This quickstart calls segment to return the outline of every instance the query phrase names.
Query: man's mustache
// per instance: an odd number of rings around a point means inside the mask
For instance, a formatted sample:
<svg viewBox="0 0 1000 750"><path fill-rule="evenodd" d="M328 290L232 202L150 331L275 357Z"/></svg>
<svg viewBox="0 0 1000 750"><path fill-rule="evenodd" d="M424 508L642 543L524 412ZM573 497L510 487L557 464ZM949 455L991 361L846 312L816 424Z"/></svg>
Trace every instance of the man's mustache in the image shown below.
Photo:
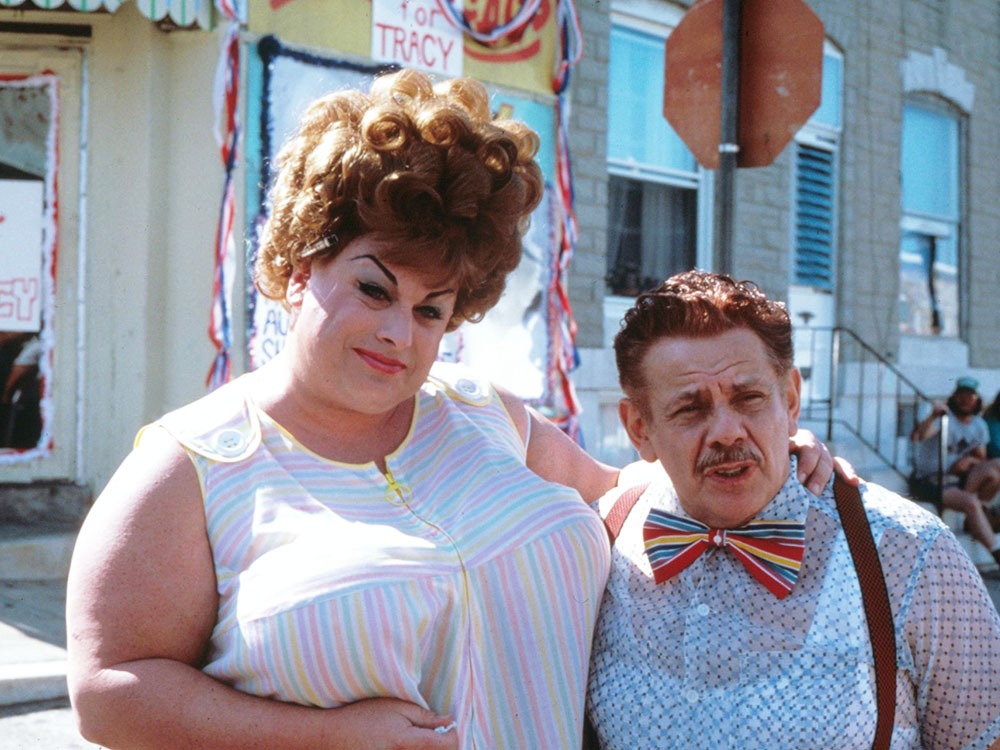
<svg viewBox="0 0 1000 750"><path fill-rule="evenodd" d="M761 463L762 457L758 451L751 445L743 443L738 445L719 449L710 448L700 456L696 464L696 469L700 474L722 464L750 461Z"/></svg>

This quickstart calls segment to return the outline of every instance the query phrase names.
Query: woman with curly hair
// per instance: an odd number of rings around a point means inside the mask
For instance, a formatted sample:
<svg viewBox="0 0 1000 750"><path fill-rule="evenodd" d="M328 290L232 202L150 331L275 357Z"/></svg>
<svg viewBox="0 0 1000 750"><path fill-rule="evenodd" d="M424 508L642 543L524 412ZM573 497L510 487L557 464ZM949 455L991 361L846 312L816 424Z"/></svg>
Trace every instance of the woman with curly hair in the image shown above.
<svg viewBox="0 0 1000 750"><path fill-rule="evenodd" d="M614 485L618 471L596 462L539 415L459 366L434 363L441 337L464 321L476 320L495 304L520 257L522 234L542 192L535 134L521 123L491 120L485 88L465 78L433 85L423 74L405 71L377 79L369 95L349 90L315 101L282 152L256 268L258 288L290 310L286 347L271 362L143 429L133 451L99 497L79 537L68 585L69 680L73 705L84 737L108 747L309 748L579 748L591 635L608 570L609 546L601 520L586 505Z"/></svg>

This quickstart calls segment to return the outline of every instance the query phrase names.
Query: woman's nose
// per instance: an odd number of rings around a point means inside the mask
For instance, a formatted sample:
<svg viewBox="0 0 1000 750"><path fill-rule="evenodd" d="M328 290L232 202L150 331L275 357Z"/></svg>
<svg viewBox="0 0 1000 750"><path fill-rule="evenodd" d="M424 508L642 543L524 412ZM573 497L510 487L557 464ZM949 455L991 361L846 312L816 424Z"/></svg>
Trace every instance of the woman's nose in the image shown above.
<svg viewBox="0 0 1000 750"><path fill-rule="evenodd" d="M413 335L413 316L400 305L393 305L384 312L378 332L379 338L399 348L406 348L412 343Z"/></svg>

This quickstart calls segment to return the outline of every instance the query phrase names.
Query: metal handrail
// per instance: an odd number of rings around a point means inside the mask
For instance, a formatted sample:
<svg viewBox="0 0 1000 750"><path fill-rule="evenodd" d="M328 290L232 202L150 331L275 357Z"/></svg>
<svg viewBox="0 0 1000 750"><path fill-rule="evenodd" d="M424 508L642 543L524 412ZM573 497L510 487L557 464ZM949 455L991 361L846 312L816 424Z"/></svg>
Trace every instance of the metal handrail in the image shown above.
<svg viewBox="0 0 1000 750"><path fill-rule="evenodd" d="M795 328L796 337L806 334L811 335L807 357L811 375L821 371L816 336L827 336L829 343L829 393L827 398L817 398L814 390L809 391L811 398L807 408L807 418L812 417L814 405L825 406L826 440L832 441L835 425L843 427L904 481L912 475L914 446L910 441L905 457L899 455L899 438L905 436L908 440L923 405L932 406L934 399L923 391L894 364L876 350L851 329L842 326L826 327L812 327L807 325ZM942 425L936 436L938 443L938 486L942 486L945 444L943 438L946 426ZM913 409L914 425L900 425L903 403ZM853 394L849 394L848 369L851 364L857 367L857 383ZM848 394L857 399L857 407L849 413L842 408ZM884 437L890 429L892 436L892 450L886 450ZM892 410L891 418L886 418L882 410L887 404ZM865 379L872 366L876 370L874 378ZM869 412L874 402L874 415Z"/></svg>

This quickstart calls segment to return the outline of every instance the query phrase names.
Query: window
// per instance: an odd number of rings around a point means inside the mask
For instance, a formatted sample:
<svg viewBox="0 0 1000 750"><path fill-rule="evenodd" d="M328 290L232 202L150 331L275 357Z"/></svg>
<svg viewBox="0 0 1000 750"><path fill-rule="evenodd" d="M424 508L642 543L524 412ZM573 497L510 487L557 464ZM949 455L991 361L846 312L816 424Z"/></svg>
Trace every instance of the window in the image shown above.
<svg viewBox="0 0 1000 750"><path fill-rule="evenodd" d="M609 294L633 297L680 270L708 264L710 236L703 228L709 222L706 180L694 157L663 117L664 47L668 27L615 13L611 32L608 107L608 165L609 177L608 204L607 286Z"/></svg>
<svg viewBox="0 0 1000 750"><path fill-rule="evenodd" d="M842 57L828 44L824 53L823 64L821 104L808 123L796 137L794 164L795 176L795 211L794 232L793 283L826 291L833 291L835 275L835 240L837 185L836 173L841 123Z"/></svg>
<svg viewBox="0 0 1000 750"><path fill-rule="evenodd" d="M902 333L957 337L959 333L959 291L958 270L960 222L959 176L960 121L958 115L941 102L925 99L905 102L903 111L901 161L902 199L900 253L900 327Z"/></svg>
<svg viewBox="0 0 1000 750"><path fill-rule="evenodd" d="M82 351L75 339L80 321L80 257L76 252L79 235L80 140L83 51L71 44L65 48L43 47L4 50L0 58L0 109L6 122L0 129L0 392L0 473L7 482L28 482L43 478L81 478L81 424Z"/></svg>

